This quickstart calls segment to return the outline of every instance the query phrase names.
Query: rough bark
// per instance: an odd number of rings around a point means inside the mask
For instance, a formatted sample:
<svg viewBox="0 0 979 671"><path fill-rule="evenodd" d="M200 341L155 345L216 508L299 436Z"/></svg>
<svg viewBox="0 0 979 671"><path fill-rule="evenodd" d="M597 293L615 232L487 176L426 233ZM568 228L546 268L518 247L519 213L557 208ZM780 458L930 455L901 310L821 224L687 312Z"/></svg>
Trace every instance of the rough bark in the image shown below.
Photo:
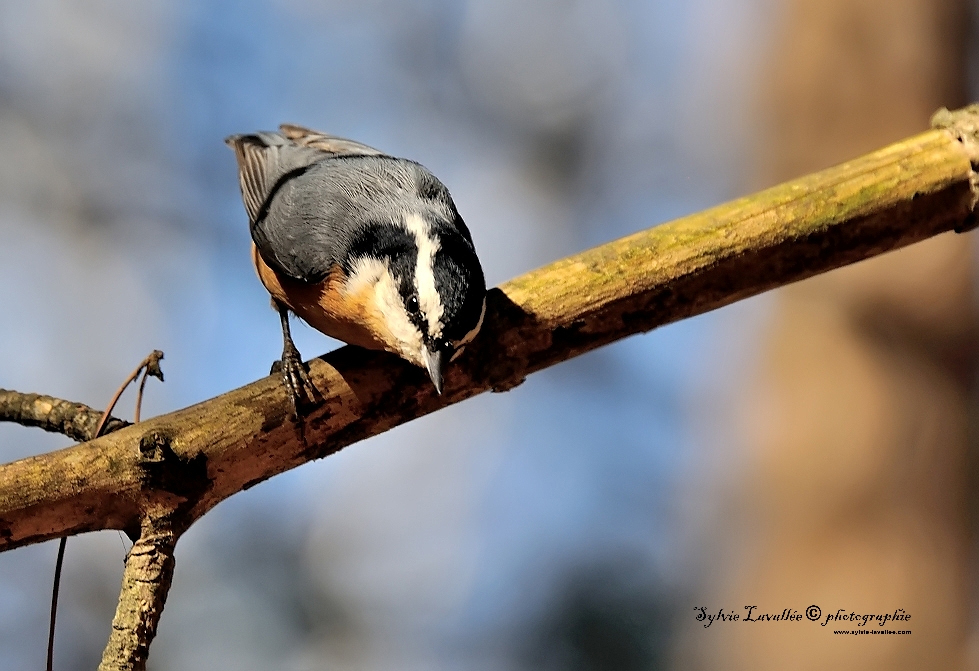
<svg viewBox="0 0 979 671"><path fill-rule="evenodd" d="M49 432L61 433L78 442L91 441L102 414L86 405L35 393L22 393L0 388L0 421L10 421L26 426L37 427ZM109 416L101 433L109 433L129 425L131 423Z"/></svg>
<svg viewBox="0 0 979 671"><path fill-rule="evenodd" d="M150 514L144 521L142 532L127 555L121 591L109 638L98 671L128 671L145 668L150 645L155 635L158 624L172 580L174 568L174 550L177 537L165 514L159 518Z"/></svg>

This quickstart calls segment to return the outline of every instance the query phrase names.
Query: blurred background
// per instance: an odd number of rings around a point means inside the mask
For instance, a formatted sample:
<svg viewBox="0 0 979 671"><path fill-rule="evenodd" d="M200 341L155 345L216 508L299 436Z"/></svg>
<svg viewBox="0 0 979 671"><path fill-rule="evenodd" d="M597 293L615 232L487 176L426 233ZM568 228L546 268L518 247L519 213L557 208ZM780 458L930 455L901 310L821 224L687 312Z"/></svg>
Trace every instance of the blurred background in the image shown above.
<svg viewBox="0 0 979 671"><path fill-rule="evenodd" d="M533 376L510 393L483 395L270 480L221 504L182 537L172 591L150 657L150 669L418 670L425 669L979 669L975 590L976 263L972 236L947 236L625 341ZM45 393L102 407L127 373L154 347L165 351L166 384L149 383L143 416L174 410L263 377L281 349L278 321L251 267L246 220L225 135L295 122L352 138L425 164L447 184L471 230L491 285L565 255L850 158L926 128L932 111L978 98L972 0L419 0L194 2L41 0L0 6L0 387ZM57 670L93 669L108 635L128 540L115 531L72 538L68 543L55 655ZM56 542L0 554L0 666L13 671L42 668ZM913 636L841 637L815 625L701 625L695 611L804 608L865 613L908 611ZM6 461L65 446L66 438L0 425L0 459ZM337 344L300 326L296 344L310 358Z"/></svg>

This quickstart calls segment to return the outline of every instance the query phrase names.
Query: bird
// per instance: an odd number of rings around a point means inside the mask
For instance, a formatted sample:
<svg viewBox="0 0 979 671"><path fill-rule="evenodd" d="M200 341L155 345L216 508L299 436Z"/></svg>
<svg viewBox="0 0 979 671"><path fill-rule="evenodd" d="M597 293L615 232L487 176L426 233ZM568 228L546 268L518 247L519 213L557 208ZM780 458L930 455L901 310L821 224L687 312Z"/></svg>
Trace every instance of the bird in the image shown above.
<svg viewBox="0 0 979 671"><path fill-rule="evenodd" d="M279 315L283 339L280 373L297 412L314 402L315 389L290 334L289 315L294 314L321 333L355 346L390 352L427 371L438 395L442 395L444 370L479 333L486 311L486 285L471 234L444 184L418 162L388 155L361 143L291 124L282 124L278 130L228 136L225 141L235 152L241 193L249 221L252 262Z"/></svg>

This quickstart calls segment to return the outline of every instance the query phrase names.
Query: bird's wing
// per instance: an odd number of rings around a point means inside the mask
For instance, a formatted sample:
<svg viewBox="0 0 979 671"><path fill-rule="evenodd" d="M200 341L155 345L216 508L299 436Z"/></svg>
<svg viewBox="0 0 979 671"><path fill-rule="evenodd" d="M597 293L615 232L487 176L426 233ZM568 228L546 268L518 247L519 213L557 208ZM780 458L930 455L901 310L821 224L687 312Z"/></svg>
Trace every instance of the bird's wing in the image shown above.
<svg viewBox="0 0 979 671"><path fill-rule="evenodd" d="M278 273L306 282L317 282L327 274L354 231L364 223L363 179L381 178L371 170L365 175L346 161L332 161L338 158L376 157L390 158L377 150L359 143L286 123L280 127L280 132L260 132L229 137L226 141L236 152L242 196L249 216L251 236L265 262ZM277 194L289 192L290 196L285 200L277 198ZM381 184L373 192L383 192Z"/></svg>
<svg viewBox="0 0 979 671"><path fill-rule="evenodd" d="M245 207L253 227L277 189L290 178L302 172L323 159L341 156L383 155L377 150L356 142L322 133L291 124L283 124L278 132L263 132L230 136L224 141L235 150L239 171L239 180Z"/></svg>
<svg viewBox="0 0 979 671"><path fill-rule="evenodd" d="M240 185L244 203L252 227L278 188L293 175L300 173L328 155L315 149L298 145L278 133L268 132L259 132L254 134L236 135L226 138L225 142L234 149L238 164Z"/></svg>

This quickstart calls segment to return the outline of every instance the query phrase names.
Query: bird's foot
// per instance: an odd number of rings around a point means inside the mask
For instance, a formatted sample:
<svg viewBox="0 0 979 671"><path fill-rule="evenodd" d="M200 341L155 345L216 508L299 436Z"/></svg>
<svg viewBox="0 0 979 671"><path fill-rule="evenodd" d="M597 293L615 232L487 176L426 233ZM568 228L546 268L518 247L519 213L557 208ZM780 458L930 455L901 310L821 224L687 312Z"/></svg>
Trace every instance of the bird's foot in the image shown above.
<svg viewBox="0 0 979 671"><path fill-rule="evenodd" d="M283 382L290 396L297 416L303 415L304 411L315 405L316 390L309 376L308 371L297 349L288 347L284 349L282 359L274 362L271 369L270 374L281 374Z"/></svg>

